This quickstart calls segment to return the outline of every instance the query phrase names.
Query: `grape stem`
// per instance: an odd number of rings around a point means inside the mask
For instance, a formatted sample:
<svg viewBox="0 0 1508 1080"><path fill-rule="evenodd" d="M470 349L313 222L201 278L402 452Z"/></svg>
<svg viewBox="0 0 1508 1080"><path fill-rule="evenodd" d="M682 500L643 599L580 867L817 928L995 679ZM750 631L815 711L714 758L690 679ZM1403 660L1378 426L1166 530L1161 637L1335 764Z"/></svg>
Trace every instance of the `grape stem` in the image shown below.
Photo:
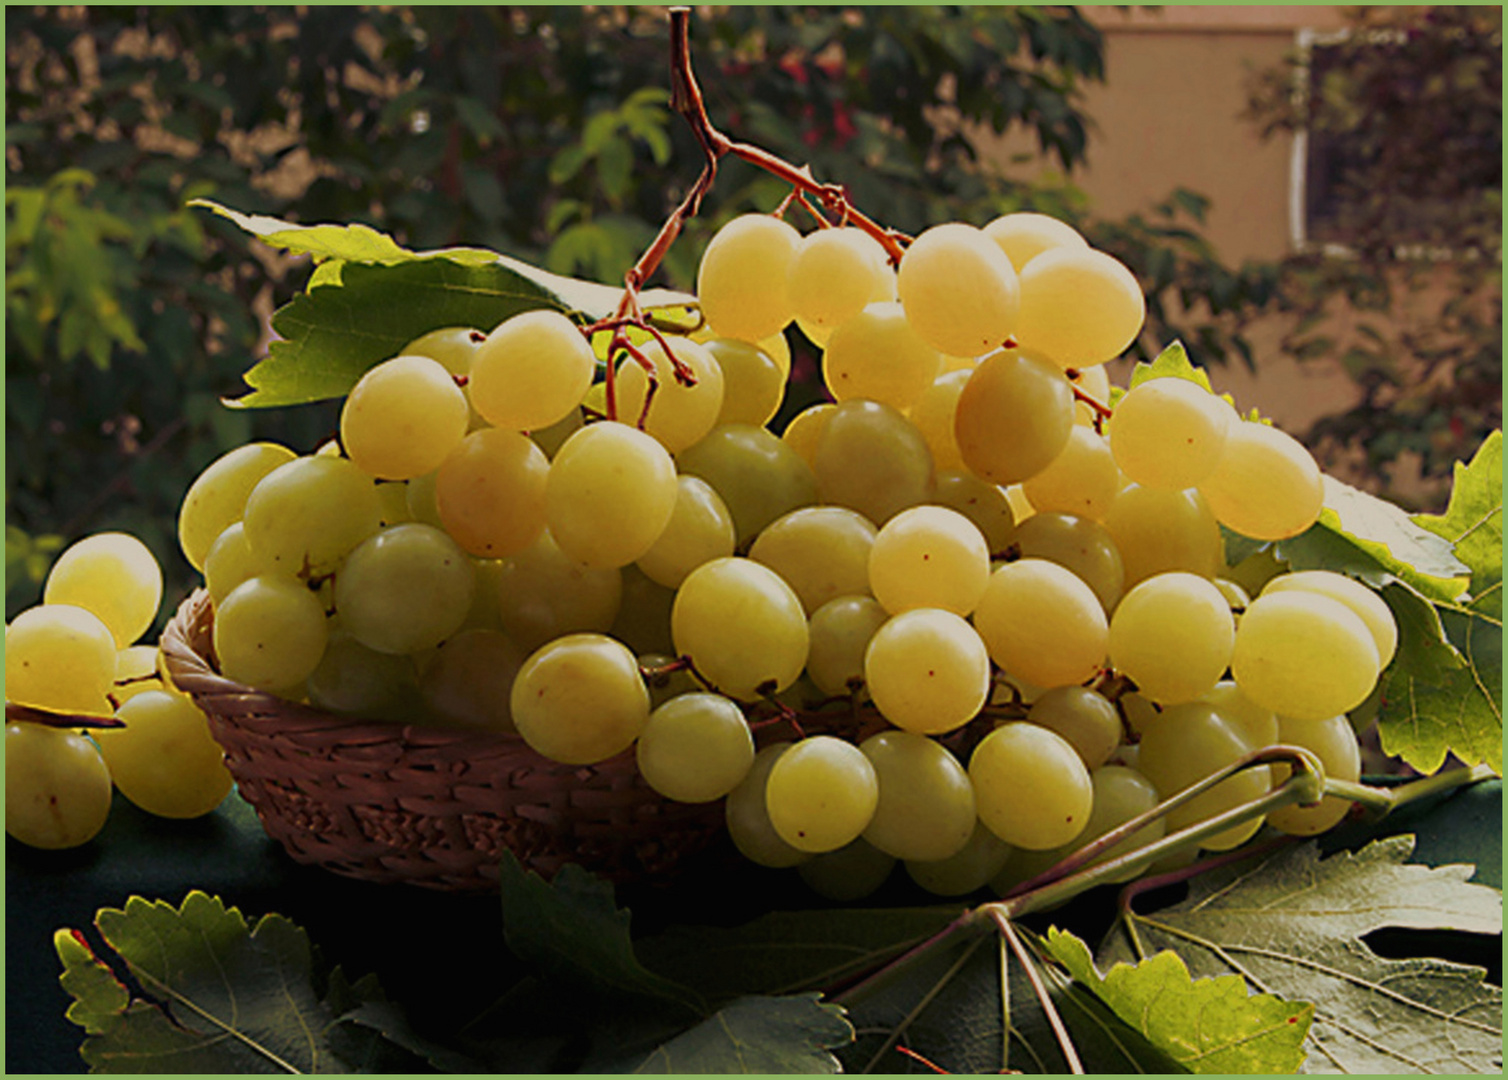
<svg viewBox="0 0 1508 1080"><path fill-rule="evenodd" d="M61 713L15 703L7 702L5 707L7 721L24 721L52 727L68 729L93 728L122 728L126 726L125 722L113 716Z"/></svg>

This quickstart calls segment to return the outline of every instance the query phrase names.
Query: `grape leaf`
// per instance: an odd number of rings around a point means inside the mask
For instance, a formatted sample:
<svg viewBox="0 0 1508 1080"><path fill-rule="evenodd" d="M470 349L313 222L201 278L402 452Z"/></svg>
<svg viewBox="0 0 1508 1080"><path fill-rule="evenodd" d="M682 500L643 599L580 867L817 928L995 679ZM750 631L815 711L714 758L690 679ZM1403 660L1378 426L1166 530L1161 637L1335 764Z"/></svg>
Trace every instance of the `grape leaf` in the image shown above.
<svg viewBox="0 0 1508 1080"><path fill-rule="evenodd" d="M614 314L623 295L622 288L564 277L505 255L475 248L455 248L424 252L409 251L384 234L363 225L298 225L263 216L246 215L201 198L189 204L211 210L272 246L314 258L319 263L306 288L273 314L272 326L277 335L266 357L252 367L244 379L253 392L225 403L240 408L274 407L342 397L364 372L422 334L441 327L466 326L489 329L516 313L542 308L556 309L588 322ZM639 293L639 303L651 318L663 308L671 328L686 322L685 309L696 301L684 293L655 288Z"/></svg>
<svg viewBox="0 0 1508 1080"><path fill-rule="evenodd" d="M1500 618L1502 582L1502 434L1499 430L1488 437L1469 464L1456 463L1451 497L1445 515L1416 515L1412 520L1423 529L1448 541L1452 546L1454 556L1469 569L1472 610Z"/></svg>
<svg viewBox="0 0 1508 1080"><path fill-rule="evenodd" d="M1382 591L1400 629L1396 657L1382 678L1383 706L1377 719L1383 752L1399 757L1421 771L1434 772L1451 752L1467 764L1485 763L1502 774L1501 661L1501 622L1471 610L1440 607L1409 587L1395 582Z"/></svg>
<svg viewBox="0 0 1508 1080"><path fill-rule="evenodd" d="M1470 569L1453 553L1451 541L1418 525L1401 508L1325 475L1325 504L1318 522L1300 536L1278 543L1277 555L1294 570L1329 569L1355 576L1378 588L1395 576L1431 599L1454 601L1467 588Z"/></svg>
<svg viewBox="0 0 1508 1080"><path fill-rule="evenodd" d="M649 1074L760 1074L789 1073L833 1074L842 1071L831 1049L852 1042L853 1030L838 1007L820 1002L816 994L781 997L747 997L736 1000L706 1020L659 1046L633 1072Z"/></svg>
<svg viewBox="0 0 1508 1080"><path fill-rule="evenodd" d="M132 896L123 910L101 909L94 920L99 934L149 997L135 998L75 930L60 929L53 940L64 967L62 984L74 999L67 1016L87 1033L80 1053L95 1072L349 1072L378 1053L375 1030L361 1039L335 1037L341 1009L373 994L373 983L350 984L334 977L341 994L322 1000L315 988L310 943L302 930L281 916L267 914L251 928L238 910L195 890L177 907Z"/></svg>
<svg viewBox="0 0 1508 1080"><path fill-rule="evenodd" d="M1164 348L1151 363L1139 362L1134 367L1129 380L1127 390L1133 389L1142 383L1155 378L1175 377L1194 382L1213 394L1212 385L1205 370L1192 364L1182 343L1175 340Z"/></svg>
<svg viewBox="0 0 1508 1080"><path fill-rule="evenodd" d="M1303 1044L1315 1009L1311 1004L1288 1002L1268 994L1249 995L1245 982L1235 975L1193 980L1179 955L1170 951L1161 952L1135 965L1117 964L1103 977L1095 968L1087 945L1073 934L1052 928L1045 939L1047 950L1067 968L1073 977L1096 994L1121 1018L1193 1073L1294 1073L1304 1061Z"/></svg>
<svg viewBox="0 0 1508 1080"><path fill-rule="evenodd" d="M921 1071L922 1067L887 1044L898 1040L939 1066L956 1073L994 1072L1005 1066L1031 1072L1066 1072L1066 1064L1042 1009L1019 963L1002 963L1001 941L987 922L866 986L837 995L859 1036L852 1046L837 1049L849 1072L872 1066L883 1071ZM656 969L686 980L713 1000L726 1000L742 993L779 993L854 985L861 975L881 967L947 927L964 910L956 906L906 909L859 909L774 912L732 929L681 926L641 943L640 952ZM1097 1071L1163 1073L1183 1070L1116 1017L1099 1000L1053 968L1043 968L1043 977L1086 1065ZM1002 995L1002 968L1008 970L1009 996Z"/></svg>
<svg viewBox="0 0 1508 1080"><path fill-rule="evenodd" d="M638 960L629 931L630 911L616 907L612 885L576 864L565 864L549 883L533 871L525 871L512 852L505 852L500 871L504 937L509 948L536 969L542 977L598 994L650 996L676 1002L700 1017L708 1011L699 993L673 980L652 972Z"/></svg>
<svg viewBox="0 0 1508 1080"><path fill-rule="evenodd" d="M1258 991L1317 1004L1306 1042L1308 1072L1497 1072L1502 1059L1501 989L1483 982L1484 970L1433 959L1384 960L1364 944L1363 935L1381 928L1447 929L1486 934L1501 934L1501 893L1469 882L1470 866L1427 867L1407 864L1414 838L1404 835L1376 841L1359 852L1342 852L1321 860L1313 843L1292 847L1262 861L1236 864L1195 878L1186 901L1150 915L1128 912L1106 940L1096 958L1102 969L1171 948L1197 977L1239 974Z"/></svg>

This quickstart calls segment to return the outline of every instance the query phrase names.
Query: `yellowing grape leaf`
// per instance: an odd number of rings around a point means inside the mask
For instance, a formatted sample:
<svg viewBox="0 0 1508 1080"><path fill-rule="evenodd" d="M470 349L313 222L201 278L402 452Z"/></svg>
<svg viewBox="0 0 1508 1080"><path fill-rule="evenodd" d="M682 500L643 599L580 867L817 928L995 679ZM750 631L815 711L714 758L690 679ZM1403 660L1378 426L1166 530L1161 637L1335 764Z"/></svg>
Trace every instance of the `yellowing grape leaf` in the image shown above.
<svg viewBox="0 0 1508 1080"><path fill-rule="evenodd" d="M1454 556L1470 570L1470 605L1473 610L1488 615L1501 617L1502 563L1502 434L1499 430L1488 437L1468 465L1456 462L1451 496L1445 515L1417 515L1411 520L1419 526L1451 543Z"/></svg>
<svg viewBox="0 0 1508 1080"><path fill-rule="evenodd" d="M1138 363L1134 367L1128 383L1128 390L1133 389L1142 383L1155 378L1170 377L1182 378L1194 382L1213 394L1212 386L1205 369L1192 365L1184 345L1179 341L1173 341L1150 363Z"/></svg>
<svg viewBox="0 0 1508 1080"><path fill-rule="evenodd" d="M1095 968L1088 946L1078 937L1053 927L1045 938L1045 947L1081 983L1101 999L1121 1018L1190 1072L1201 1074L1295 1073L1304 1060L1303 1044L1314 1012L1313 1004L1288 1002L1268 994L1250 994L1244 980L1234 975L1194 980L1179 955L1164 950L1135 965L1116 963L1104 976Z"/></svg>
<svg viewBox="0 0 1508 1080"><path fill-rule="evenodd" d="M623 295L623 288L565 277L502 254L475 248L454 248L423 252L409 251L384 234L363 225L299 225L264 216L247 215L200 198L189 204L217 213L268 244L293 253L310 255L318 264L304 292L274 313L272 325L277 335L266 356L244 376L252 392L226 403L239 408L272 407L342 397L365 371L420 335L442 327L465 326L488 330L515 314L541 308L560 310L586 323L614 314ZM655 289L640 292L638 301L650 316L663 307L671 327L682 325L695 298L673 290Z"/></svg>
<svg viewBox="0 0 1508 1080"><path fill-rule="evenodd" d="M1426 867L1407 863L1414 839L1405 835L1376 841L1359 852L1342 852L1322 860L1313 843L1292 847L1263 860L1235 864L1193 879L1187 900L1149 915L1129 912L1106 939L1096 958L1102 970L1118 962L1131 963L1171 948L1196 978L1238 974L1257 991L1316 1005L1305 1048L1310 1072L1498 1072L1502 1062L1502 989L1483 983L1484 970L1430 958L1384 959L1369 949L1362 936L1382 928L1445 929L1490 935L1501 934L1501 893L1469 882L1470 866Z"/></svg>
<svg viewBox="0 0 1508 1080"><path fill-rule="evenodd" d="M315 988L310 945L303 931L281 916L267 915L250 928L239 911L195 890L178 907L133 896L123 910L102 909L94 922L104 941L147 996L137 998L94 953L81 933L66 928L57 932L54 943L64 967L61 984L74 999L66 1015L87 1033L80 1053L94 1072L351 1072L379 1057L378 1032L342 1029L339 1016L346 1008L375 998L373 983L350 984L337 977L330 984L341 993L322 998ZM413 1060L391 1045L400 1058L412 1067Z"/></svg>
<svg viewBox="0 0 1508 1080"><path fill-rule="evenodd" d="M843 1071L831 1049L852 1042L853 1030L837 1006L821 1003L816 994L781 997L748 997L737 999L706 1020L659 1046L633 1072L644 1074L833 1074Z"/></svg>

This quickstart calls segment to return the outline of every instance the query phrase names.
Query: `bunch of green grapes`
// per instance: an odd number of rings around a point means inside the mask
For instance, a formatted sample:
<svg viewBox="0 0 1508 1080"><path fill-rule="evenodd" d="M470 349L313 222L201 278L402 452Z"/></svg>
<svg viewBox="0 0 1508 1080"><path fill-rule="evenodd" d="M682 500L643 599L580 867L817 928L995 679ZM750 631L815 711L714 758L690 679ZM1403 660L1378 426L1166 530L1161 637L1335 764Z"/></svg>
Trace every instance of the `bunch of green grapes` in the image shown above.
<svg viewBox="0 0 1508 1080"><path fill-rule="evenodd" d="M6 828L9 835L30 846L51 850L81 846L99 833L107 819L114 789L147 812L170 818L194 818L215 809L233 785L203 713L160 675L157 648L141 640L155 622L162 597L163 575L154 555L140 540L126 533L110 532L88 536L65 549L47 573L42 602L19 613L6 628L6 700L16 708L6 724Z"/></svg>
<svg viewBox="0 0 1508 1080"><path fill-rule="evenodd" d="M1317 465L1297 442L1191 380L1163 376L1113 388L1105 368L1141 334L1146 304L1132 272L1058 220L1020 212L985 225L939 224L895 251L857 227L820 228L804 236L776 215L744 214L718 231L703 254L696 287L705 326L690 336L657 334L623 354L598 358L588 332L557 311L525 312L493 328L438 329L368 371L346 398L339 440L309 455L255 443L216 461L190 489L179 524L185 555L205 572L221 672L264 691L357 716L518 736L545 758L579 767L631 755L644 782L667 800L724 804L731 841L756 864L796 868L821 893L852 900L903 864L920 887L946 895L1016 887L1077 849L1258 749L1278 743L1310 749L1333 775L1355 780L1360 764L1348 715L1372 693L1397 641L1391 614L1372 590L1339 574L1271 572L1261 579L1227 563L1221 528L1264 542L1297 535L1317 520L1325 494ZM1261 796L1282 779L1265 766L1245 769L1146 825L1105 859ZM819 350L827 400L772 430L790 372L791 328ZM1327 829L1347 808L1329 801L1274 813L1265 825L1301 834ZM1257 818L1199 841L1210 851L1237 846L1265 824Z"/></svg>

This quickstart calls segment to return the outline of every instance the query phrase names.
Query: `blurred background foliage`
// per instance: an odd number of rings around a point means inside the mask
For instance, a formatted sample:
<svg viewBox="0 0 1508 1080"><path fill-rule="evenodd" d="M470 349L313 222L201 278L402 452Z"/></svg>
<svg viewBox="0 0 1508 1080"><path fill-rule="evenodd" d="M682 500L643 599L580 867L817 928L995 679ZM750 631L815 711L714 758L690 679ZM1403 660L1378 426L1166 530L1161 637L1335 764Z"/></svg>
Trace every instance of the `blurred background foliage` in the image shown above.
<svg viewBox="0 0 1508 1080"><path fill-rule="evenodd" d="M191 586L175 537L176 506L192 477L220 452L256 436L310 450L336 427L331 405L265 412L228 411L219 402L244 391L240 376L265 349L266 318L301 285L306 268L251 246L235 228L182 206L194 196L302 222L366 222L417 248L483 245L573 276L618 281L702 165L689 128L669 110L665 12L649 8L96 7L6 8L7 614L37 599L40 575L57 546L103 528L131 529L166 563L171 598ZM1071 178L1094 146L1078 92L1105 75L1101 34L1073 7L877 7L741 7L701 9L693 22L693 57L715 125L847 185L856 204L877 220L910 233L947 218L982 223L1005 211L1034 208L1069 220L1140 273L1150 298L1142 355L1180 336L1200 363L1259 363L1243 333L1252 319L1278 310L1294 317L1287 347L1304 356L1344 355L1366 394L1356 411L1324 420L1310 436L1365 448L1373 488L1386 492L1387 466L1405 448L1424 453L1428 470L1446 471L1500 421L1501 9L1404 9L1367 16L1400 36L1393 53L1361 52L1330 70L1323 95L1295 102L1288 72L1274 72L1253 93L1252 121L1272 132L1344 124L1376 146L1350 173L1371 238L1339 258L1321 252L1236 267L1222 265L1199 230L1208 200L1184 189L1126 220L1101 220ZM686 288L710 231L736 212L772 209L786 193L768 176L729 160L706 206L664 263L663 283ZM1445 302L1400 333L1361 334L1360 345L1326 338L1320 316L1339 302L1396 324L1421 276L1437 282L1441 266L1457 277ZM978 153L977 133L1025 127L1054 178L1024 183ZM1404 246L1393 231L1389 200L1425 197L1461 209ZM794 392L787 413L817 392Z"/></svg>

